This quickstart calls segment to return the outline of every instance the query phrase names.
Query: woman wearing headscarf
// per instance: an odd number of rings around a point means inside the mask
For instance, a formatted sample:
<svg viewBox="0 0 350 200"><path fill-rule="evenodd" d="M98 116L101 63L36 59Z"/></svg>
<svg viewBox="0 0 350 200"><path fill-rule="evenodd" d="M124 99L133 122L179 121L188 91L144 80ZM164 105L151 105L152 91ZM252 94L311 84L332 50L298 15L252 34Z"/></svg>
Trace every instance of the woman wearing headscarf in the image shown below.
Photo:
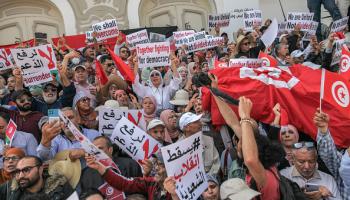
<svg viewBox="0 0 350 200"><path fill-rule="evenodd" d="M142 110L144 118L146 122L146 124L147 126L149 122L156 117L156 111L157 105L156 100L153 96L149 95L150 96L145 96L142 100L142 106L143 110Z"/></svg>
<svg viewBox="0 0 350 200"><path fill-rule="evenodd" d="M180 136L180 132L177 127L177 116L174 110L167 109L167 110L162 111L160 115L160 119L164 122L165 126L165 140L167 140L167 138L170 138L170 142L173 143L175 143L178 139Z"/></svg>
<svg viewBox="0 0 350 200"><path fill-rule="evenodd" d="M96 120L98 115L97 113L91 105L91 99L81 92L78 92L74 98L73 103L73 107L75 108L75 112L77 123L85 128L92 129L96 129L97 131L98 125L98 121Z"/></svg>

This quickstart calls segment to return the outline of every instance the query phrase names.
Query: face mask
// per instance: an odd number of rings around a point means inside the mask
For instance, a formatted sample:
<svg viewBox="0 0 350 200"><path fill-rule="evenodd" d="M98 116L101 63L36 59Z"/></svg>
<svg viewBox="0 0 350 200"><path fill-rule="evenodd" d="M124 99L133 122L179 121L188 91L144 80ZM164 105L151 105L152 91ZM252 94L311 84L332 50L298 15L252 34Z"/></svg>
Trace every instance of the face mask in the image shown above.
<svg viewBox="0 0 350 200"><path fill-rule="evenodd" d="M72 59L71 62L76 65L80 63L80 59L75 57L75 58Z"/></svg>

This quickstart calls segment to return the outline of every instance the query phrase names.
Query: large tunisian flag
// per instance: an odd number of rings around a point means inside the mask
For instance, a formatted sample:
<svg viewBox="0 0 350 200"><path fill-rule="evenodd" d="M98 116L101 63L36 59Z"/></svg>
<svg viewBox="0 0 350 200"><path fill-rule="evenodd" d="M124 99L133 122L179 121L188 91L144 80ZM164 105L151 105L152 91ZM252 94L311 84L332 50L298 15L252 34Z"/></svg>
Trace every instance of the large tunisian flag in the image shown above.
<svg viewBox="0 0 350 200"><path fill-rule="evenodd" d="M311 137L316 138L317 131L313 121L313 117L317 107L319 107L320 98L321 70L314 70L302 65L296 65L284 70L277 67L262 67L253 69L244 67L238 68L231 68L215 69L210 72L219 77L219 89L237 99L241 96L245 96L251 99L253 103L252 117L257 120L267 123L272 123L274 116L272 109L276 103L280 103L281 107L287 111L289 123L295 125L298 129L310 135ZM350 120L349 91L350 85L345 82L343 77L335 73L330 72L326 72L326 78L324 98L322 102L322 111L330 115L330 130L336 144L341 147L348 147L350 144L350 134L347 133L350 128ZM209 90L203 87L202 92L202 100L203 108L211 112L213 125L223 125L225 123ZM232 108L237 112L237 107ZM339 81L343 83L339 85Z"/></svg>

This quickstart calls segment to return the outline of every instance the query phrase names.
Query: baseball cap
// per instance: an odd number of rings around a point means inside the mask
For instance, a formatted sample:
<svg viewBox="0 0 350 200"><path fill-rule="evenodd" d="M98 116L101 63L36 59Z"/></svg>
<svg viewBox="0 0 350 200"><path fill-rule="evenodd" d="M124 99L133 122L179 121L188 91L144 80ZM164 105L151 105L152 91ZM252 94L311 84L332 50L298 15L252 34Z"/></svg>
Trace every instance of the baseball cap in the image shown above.
<svg viewBox="0 0 350 200"><path fill-rule="evenodd" d="M28 90L24 89L23 90L15 91L13 92L12 96L12 100L15 101L21 97L21 96L26 95L30 97L32 97L32 95Z"/></svg>
<svg viewBox="0 0 350 200"><path fill-rule="evenodd" d="M254 190L250 189L246 183L242 179L238 178L234 178L230 179L226 180L228 181L223 182L220 188L220 195L221 199L228 199L233 200L237 199L242 200L249 200L256 196L260 194L260 193Z"/></svg>
<svg viewBox="0 0 350 200"><path fill-rule="evenodd" d="M86 70L86 67L83 65L78 65L74 67L73 70L75 71L79 68L81 68L85 70Z"/></svg>
<svg viewBox="0 0 350 200"><path fill-rule="evenodd" d="M297 58L302 56L303 54L304 53L300 50L295 50L291 53L291 57L293 58Z"/></svg>
<svg viewBox="0 0 350 200"><path fill-rule="evenodd" d="M163 123L164 122L158 119L154 119L150 121L147 127L147 131L148 131L153 128L157 126L161 125L165 127L165 124Z"/></svg>
<svg viewBox="0 0 350 200"><path fill-rule="evenodd" d="M195 114L190 112L186 112L188 113L185 113L181 116L179 120L179 124L180 130L183 130L184 127L193 122L200 120L202 116L202 114L198 115Z"/></svg>

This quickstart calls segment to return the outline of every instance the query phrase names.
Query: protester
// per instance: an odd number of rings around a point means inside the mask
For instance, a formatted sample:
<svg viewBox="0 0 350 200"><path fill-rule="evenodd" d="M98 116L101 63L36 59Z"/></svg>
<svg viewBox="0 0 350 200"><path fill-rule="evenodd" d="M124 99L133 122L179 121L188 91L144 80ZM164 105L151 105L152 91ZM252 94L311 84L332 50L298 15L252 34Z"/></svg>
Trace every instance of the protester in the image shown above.
<svg viewBox="0 0 350 200"><path fill-rule="evenodd" d="M25 156L25 152L22 149L18 148L9 148L5 150L3 157L3 164L5 166L1 169L0 170L0 185L12 179L13 178L13 174L11 174L15 171L16 167L18 161Z"/></svg>
<svg viewBox="0 0 350 200"><path fill-rule="evenodd" d="M259 195L260 195L260 193L253 190L242 180L238 178L232 178L222 183L221 187L220 188L220 195L221 199L234 200L238 199L243 200L250 200Z"/></svg>
<svg viewBox="0 0 350 200"><path fill-rule="evenodd" d="M209 184L208 188L202 193L202 199L205 200L220 200L220 186L218 180L214 177L210 175L207 175L208 184Z"/></svg>
<svg viewBox="0 0 350 200"><path fill-rule="evenodd" d="M180 132L178 129L177 124L177 120L178 118L174 110L168 110L161 111L160 118L164 123L165 127L165 137L168 137L168 135L171 139L171 143L175 143L179 138L180 136Z"/></svg>
<svg viewBox="0 0 350 200"><path fill-rule="evenodd" d="M153 119L156 117L155 115L157 107L156 99L152 96L145 96L142 101L143 115L147 124Z"/></svg>
<svg viewBox="0 0 350 200"><path fill-rule="evenodd" d="M165 138L165 126L164 122L158 119L152 119L148 124L147 128L147 132L150 136L156 140L161 144L164 146L170 144L171 140L171 139L168 135L168 138Z"/></svg>
<svg viewBox="0 0 350 200"><path fill-rule="evenodd" d="M74 110L75 108L75 116L78 124L84 127L85 128L92 129L96 129L97 127L98 121L96 121L96 119L98 115L97 113L91 105L91 99L81 92L78 92L74 98L73 105Z"/></svg>

